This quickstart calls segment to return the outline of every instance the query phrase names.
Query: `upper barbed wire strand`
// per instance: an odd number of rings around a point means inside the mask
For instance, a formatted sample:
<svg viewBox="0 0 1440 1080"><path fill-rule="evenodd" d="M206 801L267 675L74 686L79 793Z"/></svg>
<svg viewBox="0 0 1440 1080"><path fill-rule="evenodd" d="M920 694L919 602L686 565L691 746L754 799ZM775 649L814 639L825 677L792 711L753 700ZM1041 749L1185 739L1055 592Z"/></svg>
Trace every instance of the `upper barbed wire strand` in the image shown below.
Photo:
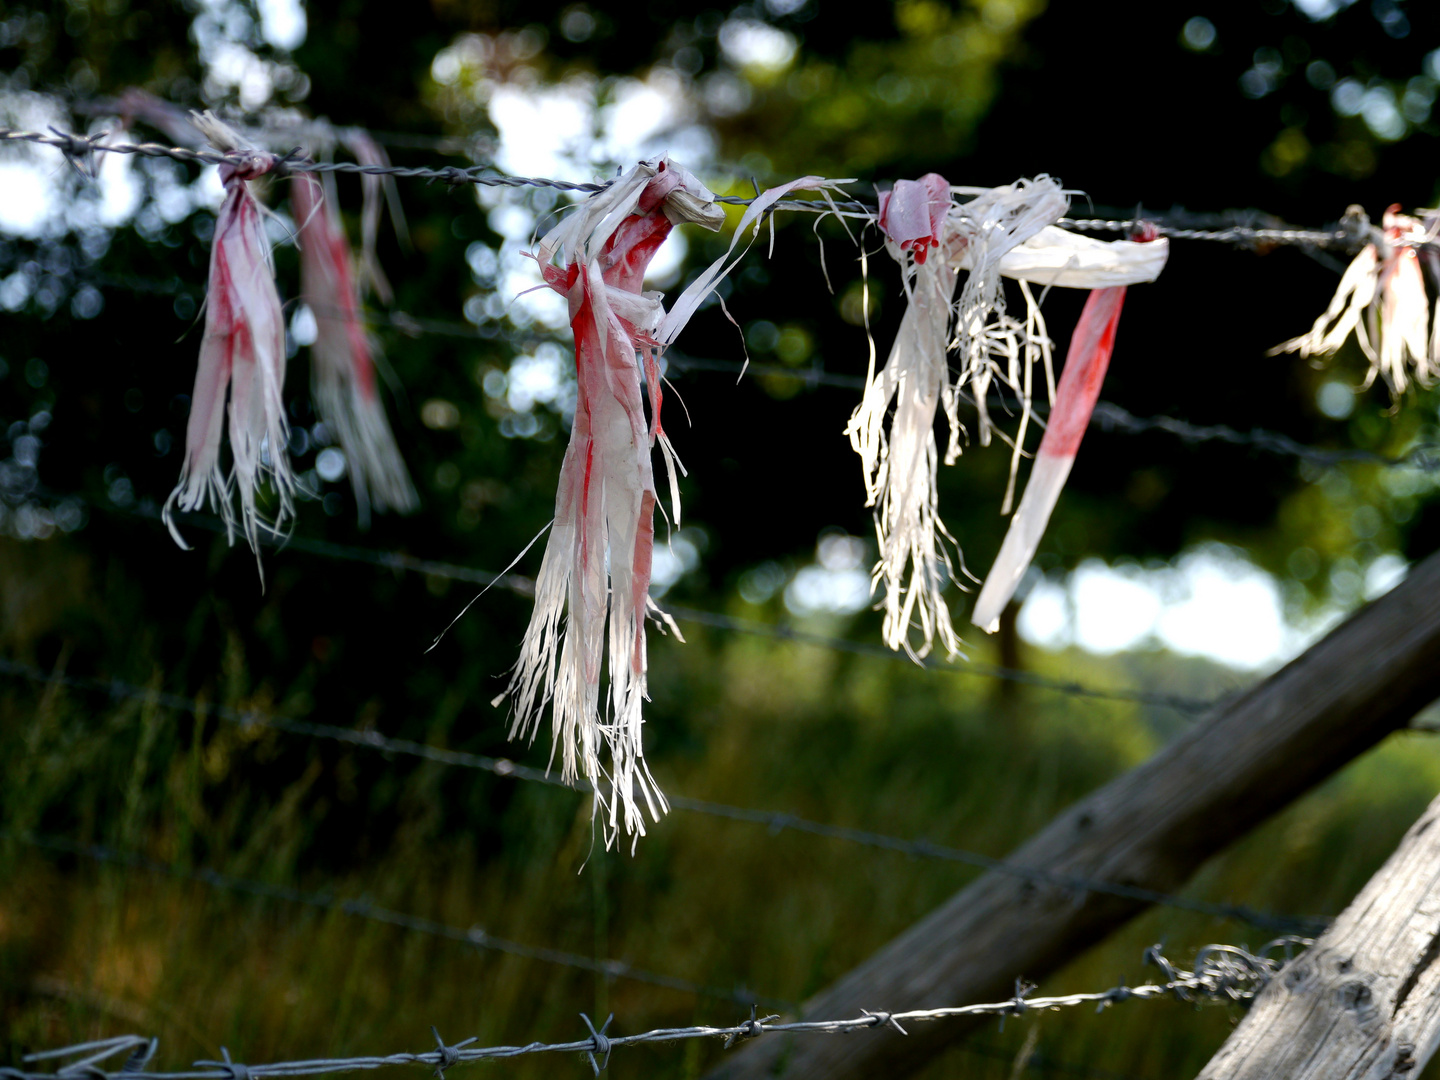
<svg viewBox="0 0 1440 1080"><path fill-rule="evenodd" d="M284 169L293 172L361 174L494 187L541 187L562 191L591 194L607 190L610 182L580 182L507 175L490 165L433 167L368 165L352 162L320 162L297 156L298 151L279 156ZM1330 230L1236 226L1212 230L1178 227L1165 224L1162 216L1143 219L1155 227L1160 235L1175 239L1219 242L1246 247L1274 245L1353 250L1372 239L1367 229L1340 226ZM0 127L0 142L24 142L54 147L71 157L82 157L98 152L169 158L190 163L220 165L231 159L232 155L212 150L169 147L159 143L103 143L108 131L86 136L67 134L54 129L49 133ZM781 200L773 208L872 219L877 209L864 201ZM1137 225L1140 219L1062 218L1057 224L1082 231L1126 232ZM715 201L731 205L750 205L755 197L717 196Z"/></svg>

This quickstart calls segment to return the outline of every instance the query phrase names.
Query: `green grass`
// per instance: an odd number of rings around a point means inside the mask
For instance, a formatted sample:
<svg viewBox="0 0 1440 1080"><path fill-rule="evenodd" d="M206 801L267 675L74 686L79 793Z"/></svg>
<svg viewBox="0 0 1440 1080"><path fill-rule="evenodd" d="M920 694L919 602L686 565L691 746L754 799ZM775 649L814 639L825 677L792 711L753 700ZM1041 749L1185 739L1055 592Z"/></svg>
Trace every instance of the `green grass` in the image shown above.
<svg viewBox="0 0 1440 1080"><path fill-rule="evenodd" d="M616 1013L615 1031L738 1020L742 1010L728 1003L475 949L344 914L228 893L194 881L42 852L13 839L32 829L110 845L162 862L354 898L458 927L632 964L708 984L798 1001L827 985L976 875L974 869L678 811L651 829L635 851L606 852L594 841L587 800L570 792L156 708L7 678L0 686L0 806L10 838L0 843L0 1060L15 1064L21 1052L129 1031L160 1036L159 1067L176 1068L228 1046L238 1061L426 1050L432 1023L451 1041L477 1035L483 1044L580 1038L579 1012ZM664 790L1004 854L1074 800L1150 755L1179 724L1172 714L1024 689L1004 697L986 680L921 673L904 664L746 638L696 633L687 645L655 640L647 740ZM1326 915L1343 908L1440 786L1440 745L1430 735L1404 734L1373 751L1206 866L1186 894L1282 912ZM1098 1016L1089 1010L1029 1017L981 1029L929 1068L925 1076L1007 1077L1033 1030L1031 1065L1066 1064L1156 1080L1198 1071L1238 1017L1233 1008L1133 1002ZM61 561L9 543L0 549L5 655L33 661L32 642L100 641L104 674L180 690L143 636L117 634ZM1246 925L1156 908L1041 984L1047 994L1146 980L1140 952L1157 940L1181 964L1212 940L1259 945L1263 935ZM193 670L211 702L349 725L370 721L330 710L323 680L276 687L254 672L261 662L235 634L211 671ZM1109 658L1032 654L1026 661L1044 673L1118 686L1141 682L1191 694L1213 694L1240 681L1224 672L1158 655ZM721 1057L718 1042L617 1050L613 1076L696 1076ZM467 733L449 696L409 703L404 736L493 750L495 731ZM506 1076L586 1075L584 1062L531 1058L484 1066ZM516 759L543 765L548 746L510 748Z"/></svg>

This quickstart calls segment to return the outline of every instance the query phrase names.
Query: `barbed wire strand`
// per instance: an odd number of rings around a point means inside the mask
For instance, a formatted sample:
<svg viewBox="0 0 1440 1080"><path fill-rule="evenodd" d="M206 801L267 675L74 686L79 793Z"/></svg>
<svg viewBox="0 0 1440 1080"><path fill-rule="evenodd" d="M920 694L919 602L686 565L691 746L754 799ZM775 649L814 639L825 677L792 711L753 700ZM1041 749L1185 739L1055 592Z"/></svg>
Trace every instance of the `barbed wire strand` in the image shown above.
<svg viewBox="0 0 1440 1080"><path fill-rule="evenodd" d="M932 672L1011 682L1067 696L1141 704L1165 708L1196 716L1230 700L1231 694L1209 699L1134 689L1093 687L1077 681L1056 679L1033 672L968 660L950 664L932 658L920 663L883 646L810 632L779 624L757 621L679 605L662 606L661 615L734 633L814 646L844 653L883 659ZM282 536L261 532L261 541L269 546L339 560L411 572L483 586L494 586L528 597L535 595L533 580L514 573L501 574L428 559L299 536ZM178 524L220 534L226 533L224 523L208 515L183 513L171 515ZM105 511L161 522L160 511L147 505L127 509L90 502Z"/></svg>
<svg viewBox="0 0 1440 1080"><path fill-rule="evenodd" d="M579 182L506 175L491 165L431 167L365 165L352 162L319 162L292 155L279 158L284 169L291 172L344 173L439 181L455 186L466 184L497 187L540 187L585 194L600 192L610 185L604 182ZM1369 230L1342 226L1328 230L1296 228L1259 228L1238 225L1214 230L1174 227L1146 219L1161 235L1176 239L1210 241L1249 247L1296 246L1307 248L1355 248L1370 240ZM168 147L158 143L104 143L108 131L86 136L64 133L54 129L47 133L0 127L0 142L24 142L57 148L71 159L84 159L96 152L171 158L183 162L218 165L235 160L230 154L214 150ZM872 219L877 208L860 200L781 200L775 208ZM1127 232L1139 224L1139 219L1062 218L1058 224L1085 231ZM750 205L753 197L719 196L715 201L735 205Z"/></svg>
<svg viewBox="0 0 1440 1080"><path fill-rule="evenodd" d="M1440 471L1440 445L1420 443L1395 456L1363 448L1324 448L1302 443L1285 434L1261 428L1242 430L1226 425L1203 425L1165 415L1139 416L1114 403L1101 401L1094 408L1089 425L1109 434L1138 435L1159 432L1171 435L1192 446L1217 441L1239 447L1252 447L1275 456L1288 457L1327 469L1342 464L1367 464L1390 468L1410 468L1430 472ZM818 362L803 367L698 357L670 349L662 359L664 366L677 373L710 372L794 380L807 386L862 390L865 385L864 377L831 372ZM410 338L429 335L488 341L474 324L459 321L417 317L407 312L368 310L360 321L365 324L389 326ZM166 295L179 293L202 295L204 291L176 281L119 278L106 275L84 275L76 279L103 288ZM1042 420L1048 410L1039 402L1031 410ZM535 342L556 340L546 335Z"/></svg>
<svg viewBox="0 0 1440 1080"><path fill-rule="evenodd" d="M786 830L920 858L953 862L1077 893L1100 893L1214 917L1239 921L1276 933L1316 933L1327 924L1322 918L1273 914L1239 905L1198 900L1143 888L1022 866L983 854L930 841L906 839L873 831L816 821L788 813L749 808L671 794L666 798L674 809L763 826L774 836ZM390 738L372 730L359 730L280 716L264 710L235 708L196 700L119 680L106 680L49 672L0 657L0 674L125 700L139 701L195 716L211 716L243 728L264 728L294 735L338 742L387 754L413 757L442 765L472 769L498 776L587 793L593 789L582 779L570 785L549 772L506 759L441 748L408 740Z"/></svg>
<svg viewBox="0 0 1440 1080"><path fill-rule="evenodd" d="M55 1060L81 1053L89 1055L83 1059L64 1063L58 1073L40 1074L50 1078L90 1075L87 1067L128 1051L121 1073L132 1074L148 1065L158 1051L159 1039L128 1035L29 1054L23 1061L31 1063L44 1060ZM1060 1060L1039 1049L1023 1057L1024 1069L1046 1074L1090 1077L1096 1080L1132 1080L1128 1075ZM1015 1050L977 1042L971 1039L961 1039L955 1048L973 1056L1014 1063L1017 1059ZM444 1047L437 1030L432 1028L439 1049ZM457 1043L456 1047L467 1045L477 1040L471 1039ZM437 1068L437 1074L443 1078L443 1068Z"/></svg>
<svg viewBox="0 0 1440 1080"><path fill-rule="evenodd" d="M757 995L745 987L729 989L710 987L687 979L646 970L619 959L596 959L564 950L526 944L490 934L478 926L459 927L385 908L363 897L343 898L324 891L310 891L222 874L212 869L195 869L152 860L140 854L54 836L0 832L3 836L34 848L58 854L83 857L99 863L156 873L178 880L196 882L223 891L290 903L330 912L338 912L423 935L469 944L478 948L619 979L625 979L706 998L728 1001L745 1006L756 1003L775 1008L794 1008L793 1001Z"/></svg>
<svg viewBox="0 0 1440 1080"><path fill-rule="evenodd" d="M1369 237L1346 228L1324 230L1300 228L1261 228L1237 225L1219 229L1202 229L1171 226L1144 218L1121 220L1098 218L1067 218L1059 219L1058 225L1082 231L1127 233L1143 223L1153 225L1160 235L1173 239L1207 241L1247 246L1293 246L1323 248L1355 248L1368 241Z"/></svg>
<svg viewBox="0 0 1440 1080"><path fill-rule="evenodd" d="M1253 1000L1286 963L1267 954L1282 948L1289 954L1307 939L1281 938L1253 954L1237 946L1211 945L1199 950L1193 971L1175 967L1155 945L1145 951L1144 961L1160 968L1165 981L1129 986L1122 982L1104 991L1033 997L1034 986L1017 979L1014 996L1004 1001L938 1008L897 1011L864 1010L856 1018L783 1021L776 1015L759 1016L752 1005L750 1018L734 1025L658 1028L631 1035L610 1035L613 1014L598 1028L586 1014L579 1014L588 1034L579 1040L556 1043L534 1042L521 1046L475 1047L473 1038L448 1046L432 1027L437 1049L415 1053L249 1064L235 1063L224 1047L219 1061L196 1061L191 1070L147 1071L148 1053L135 1069L106 1072L98 1063L109 1055L142 1052L155 1046L135 1036L120 1038L110 1054L95 1054L104 1044L90 1043L22 1058L22 1063L61 1058L72 1053L88 1054L83 1065L50 1073L0 1067L0 1080L54 1080L58 1077L82 1077L88 1080L239 1080L367 1070L417 1064L440 1074L459 1063L550 1053L583 1054L596 1077L607 1067L612 1050L626 1046L703 1039L723 1039L725 1048L772 1034L842 1034L885 1028L907 1034L905 1024L969 1017L1010 1017L1094 1005L1098 1013L1125 1002L1171 1000L1193 1005L1206 999L1230 1004Z"/></svg>
<svg viewBox="0 0 1440 1080"><path fill-rule="evenodd" d="M340 173L441 181L452 186L469 185L493 187L540 187L581 194L594 194L608 189L610 182L581 182L508 175L491 165L430 167L365 165L355 162L323 162L292 155L275 155L280 161L280 173ZM218 165L236 162L235 154L216 150L169 147L156 143L104 143L108 131L82 137L53 130L49 133L26 131L0 126L0 142L23 142L56 147L70 159L83 159L95 152L162 158L197 164ZM775 202L773 208L868 218L875 214L875 208L860 201L786 200ZM716 196L716 203L749 206L756 197Z"/></svg>
<svg viewBox="0 0 1440 1080"><path fill-rule="evenodd" d="M1395 457L1364 448L1345 448L1327 449L1303 444L1283 434L1261 429L1241 431L1225 425L1198 425L1167 416L1139 417L1112 403L1099 402L1090 423L1106 432L1135 435L1156 431L1170 434L1191 445L1217 441L1237 446L1250 446L1274 455L1290 457L1326 468L1348 463L1369 464L1390 468L1412 468L1429 472L1440 471L1440 446L1427 443L1416 445Z"/></svg>
<svg viewBox="0 0 1440 1080"><path fill-rule="evenodd" d="M27 1063L71 1057L77 1054L88 1054L82 1060L65 1062L58 1073L42 1075L52 1078L62 1076L87 1076L86 1067L129 1051L121 1071L128 1074L144 1068L158 1052L159 1039L128 1035L29 1054L25 1059ZM1050 1075L1063 1075L1093 1078L1097 1080L1133 1080L1129 1075L1058 1059L1037 1048L1022 1057L1024 1069ZM1017 1057L1015 1050L964 1038L955 1043L955 1049L973 1056L1016 1063ZM457 1048L478 1040L472 1039L457 1043ZM435 1030L437 1045L443 1047L443 1042ZM443 1068L436 1071L443 1079Z"/></svg>

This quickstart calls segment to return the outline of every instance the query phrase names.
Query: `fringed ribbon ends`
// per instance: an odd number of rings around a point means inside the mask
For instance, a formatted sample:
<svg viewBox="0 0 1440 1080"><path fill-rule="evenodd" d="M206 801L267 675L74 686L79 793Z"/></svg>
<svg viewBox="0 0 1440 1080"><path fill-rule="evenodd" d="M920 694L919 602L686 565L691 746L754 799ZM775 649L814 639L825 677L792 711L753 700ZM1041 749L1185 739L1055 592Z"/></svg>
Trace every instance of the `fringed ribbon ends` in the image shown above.
<svg viewBox="0 0 1440 1080"><path fill-rule="evenodd" d="M510 737L535 737L546 702L552 703L553 757L558 749L563 779L573 782L581 775L591 784L607 847L623 831L636 839L646 831L642 805L656 821L668 807L643 757L641 704L646 697L647 658L644 627L650 582L656 488L651 462L651 447L660 443L669 474L674 516L679 516L675 460L660 423L661 399L656 337L664 312L659 293L641 293L644 271L676 220L692 220L714 229L724 221L713 195L683 169L666 160L642 164L581 206L539 242L539 258L547 285L567 297L575 342L578 391L575 418L560 476L554 521L537 581L535 608L508 691L514 703ZM648 423L641 391L642 368L651 399ZM609 686L602 703L601 676L607 653Z"/></svg>
<svg viewBox="0 0 1440 1080"><path fill-rule="evenodd" d="M368 525L370 509L408 513L418 508L418 498L393 434L378 390L373 346L363 323L351 252L332 199L323 197L320 185L311 176L301 175L293 179L292 200L299 237L302 293L315 318L316 336L312 348L312 389L319 414L336 435L345 454L362 526Z"/></svg>
<svg viewBox="0 0 1440 1080"><path fill-rule="evenodd" d="M943 462L951 465L960 454L964 428L958 411L967 387L977 408L979 441L988 446L992 427L984 401L994 379L1012 388L1022 401L1021 439L1030 416L1033 363L1048 360L1049 343L1037 308L1027 289L1027 316L1023 322L1007 315L1000 281L1007 256L1063 215L1069 204L1058 182L1046 176L980 192L967 202L957 202L946 178L931 173L917 181L901 181L880 199L879 224L891 255L901 264L907 307L885 367L878 375L871 364L864 396L846 431L861 458L869 505L874 506L879 555L871 587L882 594L884 642L918 660L930 654L937 638L951 659L962 651L942 591L955 574L958 547L938 514L937 474L941 457L933 426L942 407L950 430ZM957 300L954 295L961 269L969 271ZM948 352L956 353L957 370L952 380ZM911 643L911 629L919 630L919 645Z"/></svg>
<svg viewBox="0 0 1440 1080"><path fill-rule="evenodd" d="M942 592L955 571L946 544L956 545L939 516L936 477L940 457L933 425L942 400L950 388L946 354L957 269L944 255L931 259L929 253L943 244L951 197L948 181L934 173L915 181L900 181L880 199L879 225L890 253L900 264L908 307L883 370L876 374L872 357L863 398L846 428L853 448L861 457L868 506L873 506L879 554L871 589L883 596L884 614L882 632L886 645L920 660L929 654L937 637L950 658L961 650ZM918 649L910 645L911 626L919 627L922 639Z"/></svg>
<svg viewBox="0 0 1440 1080"><path fill-rule="evenodd" d="M934 428L937 411L943 406L951 435L943 461L950 465L960 453L959 404L966 389L978 415L979 442L987 446L993 430L985 403L992 382L999 381L1019 398L1021 417L1012 445L1011 477L1002 512L1008 513L1032 408L1035 367L1043 364L1045 385L1056 404L1032 478L998 561L978 600L975 622L991 630L1034 552L1080 439L1066 444L1063 470L1057 464L1064 430L1084 431L1109 357L1125 285L1158 277L1168 254L1168 244L1148 232L1140 241L1100 242L1054 227L1069 205L1059 182L1044 176L993 189L956 189L935 173L914 181L902 181L881 197L878 223L892 255L901 265L907 307L884 369L876 374L872 357L863 398L846 431L860 456L869 505L874 507L879 556L871 584L885 611L882 630L886 644L919 660L929 655L937 638L952 659L961 649L942 591L954 575L959 550L938 513L937 474L940 456ZM1098 288L1078 328L1057 399L1050 363L1051 343L1030 285ZM1001 277L1018 280L1027 309L1023 320L1007 314ZM968 271L957 299L954 295L960 270ZM953 199L954 193L975 196L965 203ZM948 353L958 360L952 379Z"/></svg>
<svg viewBox="0 0 1440 1080"><path fill-rule="evenodd" d="M1433 234L1420 219L1402 214L1398 204L1386 209L1377 239L1365 245L1346 270L1329 305L1309 331L1270 350L1269 356L1293 351L1304 357L1327 357L1336 353L1353 332L1371 367L1363 385L1368 388L1378 375L1396 396L1405 393L1412 380L1426 387L1440 380L1440 318L1433 323L1417 246L1433 239ZM1360 207L1350 207L1346 220L1367 221Z"/></svg>
<svg viewBox="0 0 1440 1080"><path fill-rule="evenodd" d="M268 475L279 502L276 521L265 526L274 531L294 516L293 497L295 486L286 455L289 433L282 397L286 361L283 318L260 207L246 183L277 168L278 158L251 148L239 136L207 113L194 116L194 123L218 149L231 153L231 160L219 168L226 195L216 220L210 265L205 324L179 482L164 506L163 517L177 543L187 548L172 519L173 510L193 511L210 502L221 515L233 544L236 520L231 500L232 481L240 502L240 527L258 559L260 519L256 503L256 490ZM232 466L228 477L220 466L220 445L227 403Z"/></svg>

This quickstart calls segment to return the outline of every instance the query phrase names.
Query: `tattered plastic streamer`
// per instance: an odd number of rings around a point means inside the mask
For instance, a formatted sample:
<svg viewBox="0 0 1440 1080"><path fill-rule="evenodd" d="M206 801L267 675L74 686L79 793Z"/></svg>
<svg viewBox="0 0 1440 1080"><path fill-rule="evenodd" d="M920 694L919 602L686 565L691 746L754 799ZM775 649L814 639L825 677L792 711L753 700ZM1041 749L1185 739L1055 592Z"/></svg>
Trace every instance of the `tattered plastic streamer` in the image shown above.
<svg viewBox="0 0 1440 1080"><path fill-rule="evenodd" d="M1008 514L1033 405L1035 366L1041 366L1051 399L1055 396L1050 340L1032 285L1089 288L1154 280L1165 263L1166 245L1099 241L1069 233L1050 224L1065 214L1069 204L1058 182L1046 176L985 190L954 188L936 173L915 181L902 181L880 198L879 223L890 253L901 265L907 308L885 366L877 375L872 352L865 393L846 430L861 460L869 505L874 507L879 554L871 585L885 611L882 632L887 645L923 660L937 639L952 658L961 648L942 592L964 560L938 512L937 476L939 457L933 426L938 407L944 407L951 431L944 462L951 464L960 452L964 430L957 413L968 386L979 411L979 441L986 446L993 426L983 404L993 380L1005 384L1021 400L1020 421L1012 446L1011 474L1002 511ZM1018 279L1027 308L1023 321L1007 315L1000 277ZM958 298L953 297L960 270L968 271ZM952 380L947 353L954 351L959 362ZM962 194L975 196L964 203L954 197Z"/></svg>
<svg viewBox="0 0 1440 1080"><path fill-rule="evenodd" d="M653 513L658 500L650 456L658 444L669 476L671 522L680 522L678 473L683 471L661 423L662 390L658 359L702 301L735 265L742 236L775 201L797 187L829 186L815 177L765 192L744 214L729 249L682 294L667 315L659 292L641 292L645 269L675 222L687 221L718 230L725 220L713 194L682 167L664 159L641 163L604 190L585 200L537 243L537 256L547 285L567 297L576 345L578 391L575 421L560 476L555 515L536 585L536 604L508 690L513 705L511 736L534 738L547 702L552 711L552 761L559 754L563 780L582 776L592 784L607 847L623 831L635 840L645 832L644 810L655 820L668 807L643 758L642 729L647 670L645 631L653 542ZM639 385L644 378L652 409L647 423ZM602 707L600 678L608 656L609 687Z"/></svg>
<svg viewBox="0 0 1440 1080"><path fill-rule="evenodd" d="M1074 331L1053 408L1022 498L995 561L976 600L972 621L988 633L997 630L1000 616L1031 563L1069 473L1096 404L1112 354L1128 285L1114 284L1091 292ZM1115 253L1122 259L1126 250L1134 253L1139 280L1152 280L1163 267L1169 243L1150 231L1138 242ZM1118 277L1113 267L1101 267L1096 280Z"/></svg>
<svg viewBox="0 0 1440 1080"><path fill-rule="evenodd" d="M1363 385L1368 388L1379 376L1396 396L1404 393L1413 381L1427 387L1440 380L1440 322L1432 318L1417 246L1433 240L1440 218L1428 223L1401 213L1398 203L1385 210L1380 238L1362 248L1346 270L1329 305L1309 331L1270 350L1269 356L1294 351L1305 357L1327 357L1336 353L1353 332L1371 367ZM1424 257L1431 261L1432 272L1440 273L1440 259L1427 247ZM1365 220L1359 207L1351 207L1347 217Z"/></svg>
<svg viewBox="0 0 1440 1080"><path fill-rule="evenodd" d="M187 548L172 520L172 510L192 511L210 502L221 515L233 544L236 519L231 500L232 484L240 500L240 527L258 559L261 521L256 500L260 484L269 477L279 504L275 521L264 525L274 531L294 516L293 498L295 483L286 455L289 432L282 396L286 361L283 318L260 207L246 182L277 168L278 158L254 149L209 113L194 115L193 122L219 150L244 152L220 170L226 193L215 227L206 304L206 314L180 480L164 507L165 520L178 544ZM220 446L228 393L228 431L232 462L228 476L220 464Z"/></svg>
<svg viewBox="0 0 1440 1080"><path fill-rule="evenodd" d="M311 348L312 388L318 413L336 435L345 454L362 526L368 525L370 508L407 513L420 504L387 418L376 380L376 349L363 323L351 252L332 194L325 198L319 181L304 174L293 179L292 199L299 236L302 294L315 319L316 336Z"/></svg>

